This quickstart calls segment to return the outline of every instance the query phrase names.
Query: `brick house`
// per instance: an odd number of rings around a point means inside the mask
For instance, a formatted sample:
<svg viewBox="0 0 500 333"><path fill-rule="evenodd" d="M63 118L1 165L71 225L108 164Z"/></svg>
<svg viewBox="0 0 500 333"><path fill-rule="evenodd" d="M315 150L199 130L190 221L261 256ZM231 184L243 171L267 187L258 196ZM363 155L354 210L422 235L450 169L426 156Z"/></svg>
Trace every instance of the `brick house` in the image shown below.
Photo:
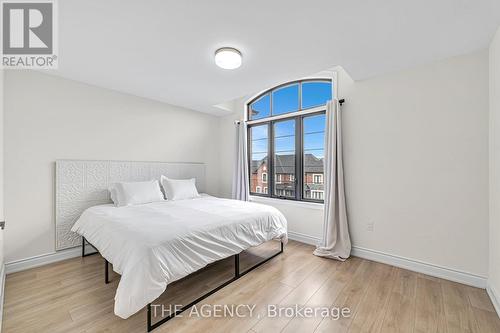
<svg viewBox="0 0 500 333"><path fill-rule="evenodd" d="M324 200L324 172L323 159L317 157L312 154L304 154L304 197L309 199ZM295 196L295 155L277 155L275 165L276 174L275 177L276 195L291 197ZM253 160L251 164L250 191L253 193L259 193L268 194L269 190L267 157L257 161Z"/></svg>

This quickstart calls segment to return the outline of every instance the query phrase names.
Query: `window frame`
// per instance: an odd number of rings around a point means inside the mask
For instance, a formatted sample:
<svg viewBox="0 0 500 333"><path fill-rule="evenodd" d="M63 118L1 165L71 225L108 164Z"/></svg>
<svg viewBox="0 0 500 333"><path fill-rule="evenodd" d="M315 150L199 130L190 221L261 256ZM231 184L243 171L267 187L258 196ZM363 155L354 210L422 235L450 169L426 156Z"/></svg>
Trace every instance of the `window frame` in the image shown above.
<svg viewBox="0 0 500 333"><path fill-rule="evenodd" d="M271 112L272 106L272 92L273 91L269 90L257 96L257 97L252 99L252 101L246 104L247 106L246 115L246 119L250 119L251 118L250 116L252 112L253 108L252 110L251 104L260 100L266 97L266 95L269 95L269 116L256 119L254 120L265 119L272 116Z"/></svg>
<svg viewBox="0 0 500 333"><path fill-rule="evenodd" d="M262 177L262 181L263 185L265 183L267 183L268 176L267 172L263 172L261 176Z"/></svg>
<svg viewBox="0 0 500 333"><path fill-rule="evenodd" d="M289 82L273 88L268 91L270 96L270 115L269 117L275 116L281 115L285 115L302 110L302 82L305 80L298 80L300 81L295 81ZM278 114L277 115L273 114L274 100L274 95L275 93L280 91L289 87L295 86L296 85L297 87L297 110ZM268 117L264 117L260 119L264 119L268 118ZM262 96L266 96L265 92ZM254 102L252 102L248 104L250 105Z"/></svg>
<svg viewBox="0 0 500 333"><path fill-rule="evenodd" d="M245 117L247 125L247 143L248 147L247 152L249 166L251 165L251 129L256 126L263 125L267 125L267 135L268 141L267 154L267 185L268 193L258 193L250 192L250 196L254 196L292 201L298 201L323 204L324 200L309 198L305 198L304 191L304 182L305 178L303 172L304 151L303 128L304 118L311 116L326 114L326 104L309 108L302 109L302 83L311 82L327 82L331 84L332 88L332 100L337 94L337 82L335 73L330 77L309 78L287 82L268 89L251 98L245 105ZM274 149L274 125L276 122L295 119L295 173L294 177L295 187L295 197L280 196L275 194ZM298 111L274 115L272 110L273 102L273 92L280 89L298 83L299 90L298 95L299 107ZM251 104L267 94L270 96L270 116L251 120ZM252 179L251 168L249 167L249 179L250 185ZM324 181L324 172L323 174L323 183Z"/></svg>
<svg viewBox="0 0 500 333"><path fill-rule="evenodd" d="M251 140L251 129L256 126L263 125L267 125L268 135L268 147L267 180L268 194L262 193L250 192L250 195L255 196L267 197L277 199L318 203L324 203L324 200L320 200L311 198L306 198L303 193L304 189L304 181L303 166L304 156L303 126L304 118L326 114L326 106L322 106L322 110L286 117L286 120L295 120L295 173L294 177L295 187L295 197L289 197L278 195L274 193L276 179L274 169L274 123L285 120L283 118L272 120L260 119L247 126L247 130L248 144ZM249 165L251 165L251 148L247 150ZM249 182L251 185L251 168L249 168Z"/></svg>
<svg viewBox="0 0 500 333"><path fill-rule="evenodd" d="M337 84L336 75L332 75L331 78L322 77L314 78L308 78L286 82L273 87L263 91L257 95L253 97L245 103L246 108L245 111L245 118L247 122L257 122L268 119L273 118L282 117L286 117L292 114L299 113L311 110L312 111L319 109L324 109L325 105L316 106L308 108L302 109L302 84L312 82L326 82L331 84L332 88L332 99L335 98L337 91ZM275 115L273 113L273 92L294 84L298 84L298 99L299 107L297 111ZM251 104L257 101L262 98L269 93L270 99L270 111L269 109L270 116L256 119L251 119Z"/></svg>
<svg viewBox="0 0 500 333"><path fill-rule="evenodd" d="M323 184L324 182L323 183L324 174L314 173L313 174L313 183L316 184ZM315 177L319 177L317 178L321 181L316 182Z"/></svg>
<svg viewBox="0 0 500 333"><path fill-rule="evenodd" d="M293 120L295 123L295 131L294 135L295 139L294 145L295 157L295 175L297 175L298 170L297 165L297 155L299 150L298 131L298 126L296 117L288 117L271 121L269 125L271 129L271 133L272 137L269 141L271 149L270 154L271 165L270 174L272 178L269 186L270 190L270 196L274 198L282 199L287 200L298 200L297 195L298 189L297 178L296 176L294 182L295 184L295 197L287 196L287 190L283 188L283 195L278 195L274 193L276 184L280 184L287 183L286 177L281 173L278 181L274 179L275 174L274 163L275 154L274 143L274 126L276 123L288 121Z"/></svg>

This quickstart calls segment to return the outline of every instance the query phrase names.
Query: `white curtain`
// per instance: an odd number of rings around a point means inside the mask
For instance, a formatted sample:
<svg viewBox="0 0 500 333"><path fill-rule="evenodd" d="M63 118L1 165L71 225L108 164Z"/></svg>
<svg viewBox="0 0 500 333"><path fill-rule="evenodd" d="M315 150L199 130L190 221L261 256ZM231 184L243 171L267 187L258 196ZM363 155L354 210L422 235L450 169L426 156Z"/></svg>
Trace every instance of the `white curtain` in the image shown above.
<svg viewBox="0 0 500 333"><path fill-rule="evenodd" d="M343 261L347 259L350 255L351 249L351 244L348 226L344 186L343 162L342 158L341 109L340 103L336 99L327 103L325 138L325 154L324 161L325 179L324 219L323 234L322 241L314 252L315 255Z"/></svg>
<svg viewBox="0 0 500 333"><path fill-rule="evenodd" d="M232 194L232 198L237 200L248 201L249 199L249 178L248 167L247 144L247 128L246 123L242 121L235 124L236 128L236 160L235 167L233 175Z"/></svg>

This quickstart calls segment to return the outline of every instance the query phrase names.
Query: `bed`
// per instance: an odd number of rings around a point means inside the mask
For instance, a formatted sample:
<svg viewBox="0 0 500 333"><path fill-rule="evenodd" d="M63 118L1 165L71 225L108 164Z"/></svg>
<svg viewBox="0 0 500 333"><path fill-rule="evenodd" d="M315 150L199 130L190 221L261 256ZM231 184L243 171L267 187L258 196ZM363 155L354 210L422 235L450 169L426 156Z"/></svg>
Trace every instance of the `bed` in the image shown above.
<svg viewBox="0 0 500 333"><path fill-rule="evenodd" d="M105 280L108 284L109 262L115 272L121 275L115 297L114 313L125 319L147 306L147 330L150 331L267 261L283 252L283 246L287 241L287 223L283 215L273 207L256 203L217 198L206 194L191 199L162 201L123 207L115 207L106 196L109 184L115 181L135 181L154 178L161 174L196 178L196 186L203 189L204 179L204 164L178 164L155 162L77 161L66 160L56 162L56 243L66 246L78 244L82 246L82 256L100 253L105 260ZM234 276L168 316L152 324L151 303L164 293L168 285L186 277L210 264L226 259L234 256ZM280 240L280 250L256 263L248 269L240 270L240 252L272 240ZM85 251L87 243L97 250L92 254Z"/></svg>
<svg viewBox="0 0 500 333"><path fill-rule="evenodd" d="M115 297L115 314L123 318L127 318L149 304L164 292L168 284L184 277L216 261L229 257L249 248L273 239L287 240L287 227L285 218L279 211L269 206L253 203L217 198L207 195L203 195L199 198L187 200L159 202L129 207L115 207L111 204L92 207L86 210L74 225L72 231L82 236L99 251L104 258L113 265L113 270L120 274L121 278Z"/></svg>

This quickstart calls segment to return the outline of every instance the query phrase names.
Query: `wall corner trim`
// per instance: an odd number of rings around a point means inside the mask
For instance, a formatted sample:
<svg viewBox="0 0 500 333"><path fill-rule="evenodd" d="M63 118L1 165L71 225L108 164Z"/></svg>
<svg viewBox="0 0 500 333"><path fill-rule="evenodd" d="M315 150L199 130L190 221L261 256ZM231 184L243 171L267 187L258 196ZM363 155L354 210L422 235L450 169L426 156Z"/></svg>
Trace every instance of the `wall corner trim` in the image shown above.
<svg viewBox="0 0 500 333"><path fill-rule="evenodd" d="M498 316L500 317L500 295L496 290L491 284L489 280L487 283L486 291L495 309Z"/></svg>

